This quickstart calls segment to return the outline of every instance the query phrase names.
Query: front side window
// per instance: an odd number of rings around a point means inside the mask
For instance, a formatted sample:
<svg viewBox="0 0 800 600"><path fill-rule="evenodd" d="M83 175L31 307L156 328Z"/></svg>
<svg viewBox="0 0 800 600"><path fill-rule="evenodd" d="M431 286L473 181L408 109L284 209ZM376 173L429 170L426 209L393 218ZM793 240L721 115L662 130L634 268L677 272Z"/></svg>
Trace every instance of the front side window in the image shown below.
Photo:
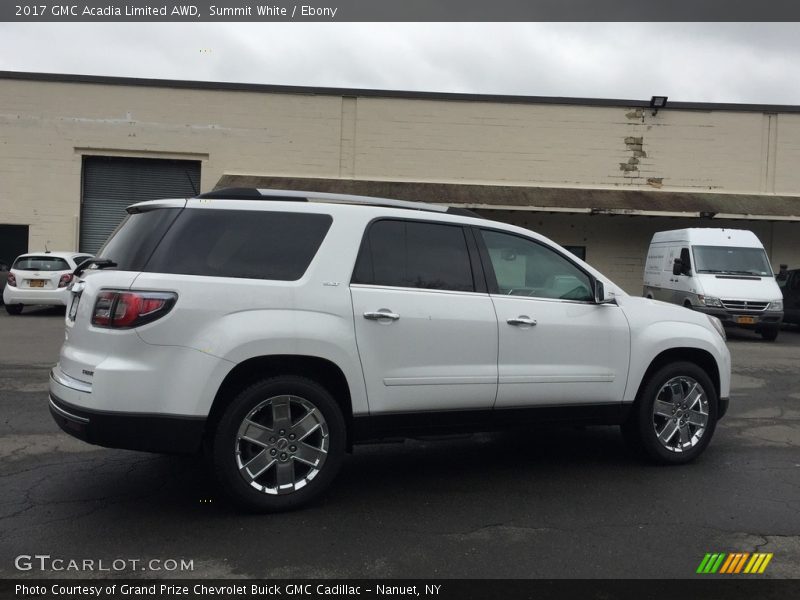
<svg viewBox="0 0 800 600"><path fill-rule="evenodd" d="M496 277L499 294L583 301L591 301L593 297L590 277L568 260L553 250L543 245L517 236L482 229L481 234L486 245L491 263Z"/></svg>
<svg viewBox="0 0 800 600"><path fill-rule="evenodd" d="M460 291L474 291L473 276L464 230L459 226L396 220L383 220L371 224L365 236L353 275L353 283L389 286Z"/></svg>

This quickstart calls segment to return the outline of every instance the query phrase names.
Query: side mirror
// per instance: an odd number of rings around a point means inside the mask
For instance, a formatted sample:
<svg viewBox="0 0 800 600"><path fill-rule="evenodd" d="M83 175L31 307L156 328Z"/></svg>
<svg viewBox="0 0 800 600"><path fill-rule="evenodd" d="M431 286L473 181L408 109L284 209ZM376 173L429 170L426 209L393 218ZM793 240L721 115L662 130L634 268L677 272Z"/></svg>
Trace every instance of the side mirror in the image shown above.
<svg viewBox="0 0 800 600"><path fill-rule="evenodd" d="M616 304L616 299L612 296L610 297L606 296L605 288L603 282L596 280L594 283L594 304Z"/></svg>
<svg viewBox="0 0 800 600"><path fill-rule="evenodd" d="M684 268L683 263L680 258L676 258L673 263L672 274L678 276L684 274Z"/></svg>

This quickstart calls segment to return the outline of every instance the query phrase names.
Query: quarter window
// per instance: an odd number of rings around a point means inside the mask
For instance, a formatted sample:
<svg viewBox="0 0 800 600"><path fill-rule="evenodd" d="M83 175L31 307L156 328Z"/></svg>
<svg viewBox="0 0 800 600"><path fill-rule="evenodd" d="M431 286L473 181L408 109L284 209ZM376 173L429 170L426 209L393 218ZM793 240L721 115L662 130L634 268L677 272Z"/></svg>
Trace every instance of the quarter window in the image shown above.
<svg viewBox="0 0 800 600"><path fill-rule="evenodd" d="M332 222L331 216L311 213L290 213L266 211L184 209L176 219L154 251L143 270L150 272L291 281L300 279L316 254Z"/></svg>
<svg viewBox="0 0 800 600"><path fill-rule="evenodd" d="M500 294L587 301L592 300L592 286L589 276L564 257L544 245L516 236L482 229L481 234L486 245Z"/></svg>
<svg viewBox="0 0 800 600"><path fill-rule="evenodd" d="M395 220L382 220L372 224L366 233L353 275L353 283L460 291L474 291L473 277L464 230L458 226Z"/></svg>

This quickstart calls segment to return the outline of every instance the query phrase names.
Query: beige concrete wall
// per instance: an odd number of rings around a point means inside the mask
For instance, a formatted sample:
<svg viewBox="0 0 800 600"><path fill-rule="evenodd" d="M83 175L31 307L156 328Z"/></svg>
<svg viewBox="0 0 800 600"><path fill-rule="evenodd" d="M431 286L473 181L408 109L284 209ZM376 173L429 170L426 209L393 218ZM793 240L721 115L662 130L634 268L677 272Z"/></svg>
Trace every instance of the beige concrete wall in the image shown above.
<svg viewBox="0 0 800 600"><path fill-rule="evenodd" d="M673 111L664 109L654 117L650 111L621 108L462 102L447 102L362 98L357 101L356 178L452 182L520 184L549 186L660 189L762 193L762 177L768 158L766 153L768 124L762 113ZM779 175L793 191L784 192L800 194L800 173L781 162ZM792 133L800 146L800 131Z"/></svg>
<svg viewBox="0 0 800 600"><path fill-rule="evenodd" d="M800 239L800 223L747 222L728 220L701 221L697 219L678 218L571 215L515 211L477 210L486 217L528 228L548 237L561 245L585 246L587 250L586 261L608 276L630 294L641 295L643 283L642 277L648 248L654 232L689 227L705 227L709 226L752 230L764 245L776 273L781 263L787 263L795 267L800 266L797 245L794 240Z"/></svg>
<svg viewBox="0 0 800 600"><path fill-rule="evenodd" d="M83 155L110 155L201 160L202 190L210 190L225 170L313 176L339 176L342 103L339 97L258 94L244 93L0 80L0 223L30 224L30 248L39 250L48 239L50 248L69 249L77 247L77 227L81 190L81 159Z"/></svg>
<svg viewBox="0 0 800 600"><path fill-rule="evenodd" d="M223 173L470 183L493 183L591 188L660 189L800 195L800 116L792 114L771 115L753 112L661 110L655 117L648 110L620 108L282 94L6 80L0 80L0 223L31 224L30 248L40 249L49 239L51 248L76 248L81 188L81 157L92 154L201 160L203 190L211 189ZM622 270L623 259L631 261L631 272L638 270L638 247L655 231L650 220L642 231L610 218L600 244L591 248L589 258ZM794 226L785 226L775 247L795 266L800 260L789 239L797 239ZM573 227L588 227L588 217L570 217ZM635 276L622 278L635 288ZM754 224L758 231L771 225Z"/></svg>

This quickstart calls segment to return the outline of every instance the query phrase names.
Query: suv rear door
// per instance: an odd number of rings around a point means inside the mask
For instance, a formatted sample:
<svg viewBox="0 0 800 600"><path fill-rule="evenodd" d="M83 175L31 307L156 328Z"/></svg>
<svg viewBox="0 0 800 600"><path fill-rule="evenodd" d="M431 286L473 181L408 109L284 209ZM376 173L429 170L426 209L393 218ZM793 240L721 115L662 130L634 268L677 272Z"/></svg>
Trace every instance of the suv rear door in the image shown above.
<svg viewBox="0 0 800 600"><path fill-rule="evenodd" d="M372 414L418 411L491 408L495 400L497 385L497 320L491 300L487 294L474 239L470 231L458 225L413 220L379 219L370 224L366 230L350 287L354 313L356 337Z"/></svg>

